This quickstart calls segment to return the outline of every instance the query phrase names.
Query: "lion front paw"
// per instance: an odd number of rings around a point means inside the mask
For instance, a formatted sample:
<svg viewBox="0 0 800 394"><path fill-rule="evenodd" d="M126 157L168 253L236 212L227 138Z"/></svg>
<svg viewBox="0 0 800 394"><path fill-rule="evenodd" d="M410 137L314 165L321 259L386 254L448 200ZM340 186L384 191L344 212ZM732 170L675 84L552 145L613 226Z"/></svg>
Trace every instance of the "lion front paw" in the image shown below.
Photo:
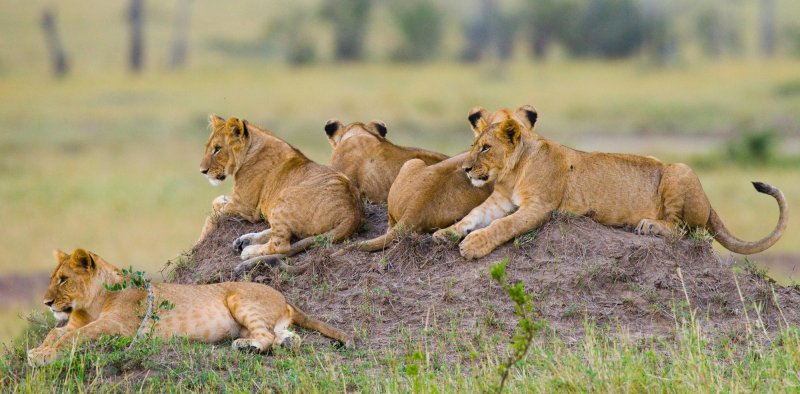
<svg viewBox="0 0 800 394"><path fill-rule="evenodd" d="M460 254L467 259L475 259L483 257L490 253L494 250L495 246L487 236L485 231L479 230L468 234L461 243L460 246Z"/></svg>
<svg viewBox="0 0 800 394"><path fill-rule="evenodd" d="M28 350L27 355L27 361L29 365L34 367L38 366L42 366L47 364L51 362L56 357L57 353L54 348L46 347L42 346L40 347Z"/></svg>
<svg viewBox="0 0 800 394"><path fill-rule="evenodd" d="M250 238L246 236L250 234L246 234L234 240L233 247L233 248L237 253L241 253L246 247L250 246L251 242Z"/></svg>
<svg viewBox="0 0 800 394"><path fill-rule="evenodd" d="M217 197L212 201L212 211L215 212L219 212L223 209L225 205L227 205L230 200L231 199L227 196L225 195L221 195Z"/></svg>

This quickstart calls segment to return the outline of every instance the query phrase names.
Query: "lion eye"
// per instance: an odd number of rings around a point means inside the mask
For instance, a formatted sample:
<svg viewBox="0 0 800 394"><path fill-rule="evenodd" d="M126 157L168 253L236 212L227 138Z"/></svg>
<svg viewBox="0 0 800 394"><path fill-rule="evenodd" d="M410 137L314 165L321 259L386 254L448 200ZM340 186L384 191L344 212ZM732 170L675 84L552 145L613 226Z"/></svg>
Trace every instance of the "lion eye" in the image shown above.
<svg viewBox="0 0 800 394"><path fill-rule="evenodd" d="M212 154L214 155L218 154L221 149L221 147L219 146L215 146L215 147Z"/></svg>
<svg viewBox="0 0 800 394"><path fill-rule="evenodd" d="M63 276L61 277L60 277L59 281L59 285L61 285L65 283L67 279L68 278Z"/></svg>
<svg viewBox="0 0 800 394"><path fill-rule="evenodd" d="M487 152L491 147L491 146L487 144L484 144L481 149L480 153Z"/></svg>

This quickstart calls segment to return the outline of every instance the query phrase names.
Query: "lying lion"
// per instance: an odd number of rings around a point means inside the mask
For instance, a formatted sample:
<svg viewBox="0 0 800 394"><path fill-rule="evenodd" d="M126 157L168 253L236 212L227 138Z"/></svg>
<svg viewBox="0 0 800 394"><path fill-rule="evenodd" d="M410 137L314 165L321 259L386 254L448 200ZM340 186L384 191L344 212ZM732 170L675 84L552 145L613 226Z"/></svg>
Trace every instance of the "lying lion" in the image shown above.
<svg viewBox="0 0 800 394"><path fill-rule="evenodd" d="M204 239L214 226L214 217L219 213L238 216L255 223L264 218L270 225L270 229L262 232L242 235L233 244L244 260L270 255L292 255L309 248L319 235L333 242L347 238L359 228L362 218L362 203L357 190L346 176L326 166L313 162L296 149L267 131L237 118L231 116L227 121L213 114L209 119L213 129L206 145L205 154L201 163L201 171L213 185L218 185L229 176L235 177L232 197L219 196L212 203L213 214L208 218L199 239ZM305 237L294 244L290 243L292 236Z"/></svg>
<svg viewBox="0 0 800 394"><path fill-rule="evenodd" d="M447 158L446 155L422 149L398 146L386 139L387 129L385 124L379 121L373 121L366 124L357 122L344 126L340 121L333 119L327 122L324 128L333 149L331 160L332 167L344 173L360 191L362 196L375 203L385 203L391 186L404 163L411 159L419 159L428 165L437 163Z"/></svg>
<svg viewBox="0 0 800 394"><path fill-rule="evenodd" d="M635 233L660 235L677 234L681 226L706 229L728 250L742 254L758 253L772 246L782 236L788 221L788 207L782 192L773 186L758 182L753 183L757 191L773 196L778 202L780 214L776 228L764 239L753 242L743 241L731 235L711 206L695 173L686 164L665 164L654 158L643 156L576 151L541 137L532 130L538 114L531 106L522 106L513 114L508 110L501 110L491 116L483 109L474 110L481 131L475 140L462 167L476 187L494 181L494 191L488 199L457 223L434 234L436 240L445 240L450 232L459 237L466 236L460 244L461 255L466 258L480 258L504 243L542 225L556 209L581 215L592 213L593 219L605 225L635 227Z"/></svg>
<svg viewBox="0 0 800 394"><path fill-rule="evenodd" d="M77 249L70 255L58 250L54 252L57 262L43 301L63 326L52 329L40 346L28 351L28 361L33 365L46 364L55 358L59 351L69 348L74 342L95 339L103 335L135 335L140 328L160 338L168 338L178 335L202 342L216 342L226 338L236 338L231 345L237 349L252 349L263 353L274 345L291 345L298 337L287 328L293 324L315 330L348 346L352 345L352 338L347 334L307 315L286 301L281 293L266 285L244 282L229 282L206 285L153 284L149 289L133 288L111 291L105 287L121 283L124 279L121 271L95 254L81 249ZM172 307L157 309L158 320L150 320L152 324L142 325L143 316L147 315L148 297L157 305L165 301Z"/></svg>
<svg viewBox="0 0 800 394"><path fill-rule="evenodd" d="M461 219L482 202L492 193L493 188L491 183L474 188L462 168L464 161L468 159L469 153L465 152L436 164L428 165L420 159L409 160L403 165L390 189L388 197L388 231L382 236L360 243L357 249L370 252L383 249L398 236L401 231L411 231L424 233L448 226ZM480 132L477 128L478 117L471 111L468 119L477 139Z"/></svg>

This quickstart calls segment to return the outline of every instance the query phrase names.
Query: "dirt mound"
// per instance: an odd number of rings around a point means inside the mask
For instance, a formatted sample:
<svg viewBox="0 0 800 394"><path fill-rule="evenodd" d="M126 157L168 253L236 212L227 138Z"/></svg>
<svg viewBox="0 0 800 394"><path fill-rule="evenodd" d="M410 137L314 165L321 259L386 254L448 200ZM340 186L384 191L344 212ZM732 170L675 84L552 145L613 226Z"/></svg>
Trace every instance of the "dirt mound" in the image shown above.
<svg viewBox="0 0 800 394"><path fill-rule="evenodd" d="M585 319L598 325L623 326L634 338L671 336L677 320L694 310L706 333L735 339L748 333L748 321L761 321L766 332L775 333L785 318L792 325L800 324L800 294L797 290L774 286L784 316L775 305L770 283L754 266L733 267L733 258L721 259L706 241L639 236L626 230L606 227L587 218L558 215L537 231L518 238L479 260L463 260L454 244L434 244L429 235L406 234L382 252L370 253L350 251L335 259L329 256L344 245L316 248L288 260L291 265L310 264L306 272L294 275L259 265L242 278L237 278L232 269L241 261L231 246L234 239L241 234L266 228L265 224L255 225L233 218L221 218L219 227L172 270L172 280L179 283L207 283L225 280L250 280L271 285L286 294L287 298L311 314L339 326L352 328L363 341L371 346L386 346L399 335L415 335L423 330L448 327L470 338L476 333L509 332L515 321L511 303L489 276L490 265L506 257L510 260L507 270L511 281L521 280L535 297L538 315L549 321L551 327L566 338L582 334ZM363 240L382 234L386 228L386 209L380 206L367 204L366 229L354 239ZM763 330L755 323L750 327L757 333ZM680 266L683 280L677 275Z"/></svg>

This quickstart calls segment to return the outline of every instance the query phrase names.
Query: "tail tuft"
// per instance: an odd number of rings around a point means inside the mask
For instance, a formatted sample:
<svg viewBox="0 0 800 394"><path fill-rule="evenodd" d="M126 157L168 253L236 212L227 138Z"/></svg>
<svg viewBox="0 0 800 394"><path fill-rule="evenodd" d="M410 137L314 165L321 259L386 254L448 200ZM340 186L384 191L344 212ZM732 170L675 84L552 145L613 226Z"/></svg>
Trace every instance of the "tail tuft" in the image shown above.
<svg viewBox="0 0 800 394"><path fill-rule="evenodd" d="M264 263L268 265L271 268L276 268L281 266L282 260L283 255L269 255L267 259L264 260Z"/></svg>
<svg viewBox="0 0 800 394"><path fill-rule="evenodd" d="M772 188L772 187L764 183L760 182L754 182L756 181L752 182L752 183L756 190L761 193L768 194L769 194Z"/></svg>

